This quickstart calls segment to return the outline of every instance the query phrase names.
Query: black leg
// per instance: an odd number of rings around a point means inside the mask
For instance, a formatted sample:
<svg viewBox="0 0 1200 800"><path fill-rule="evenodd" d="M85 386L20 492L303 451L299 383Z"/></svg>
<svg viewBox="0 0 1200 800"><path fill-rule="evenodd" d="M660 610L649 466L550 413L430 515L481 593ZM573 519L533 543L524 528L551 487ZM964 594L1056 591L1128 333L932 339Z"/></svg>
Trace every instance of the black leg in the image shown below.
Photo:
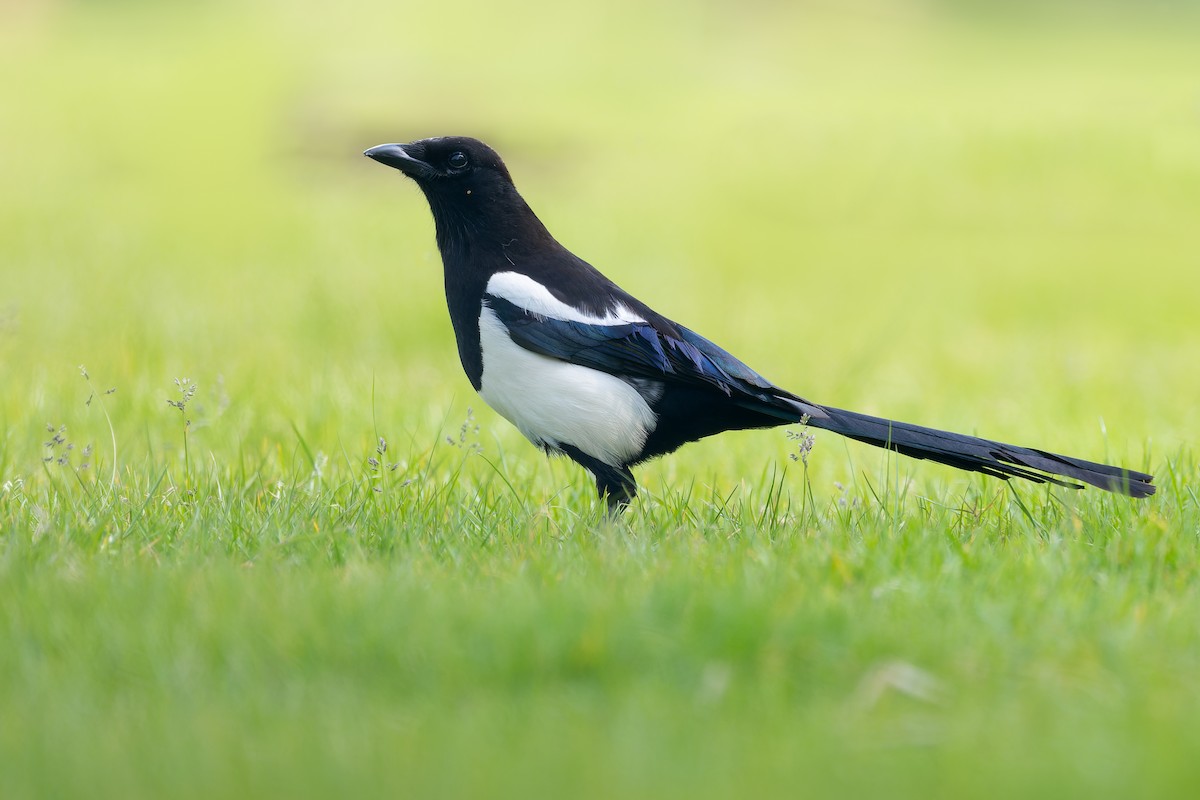
<svg viewBox="0 0 1200 800"><path fill-rule="evenodd" d="M585 468L595 476L598 494L607 502L609 514L617 514L623 511L637 495L636 482L628 466L614 467L589 456L572 445L560 445L562 452Z"/></svg>
<svg viewBox="0 0 1200 800"><path fill-rule="evenodd" d="M618 470L610 468L610 474L596 473L597 494L606 500L610 514L620 514L638 494L635 479L627 466Z"/></svg>

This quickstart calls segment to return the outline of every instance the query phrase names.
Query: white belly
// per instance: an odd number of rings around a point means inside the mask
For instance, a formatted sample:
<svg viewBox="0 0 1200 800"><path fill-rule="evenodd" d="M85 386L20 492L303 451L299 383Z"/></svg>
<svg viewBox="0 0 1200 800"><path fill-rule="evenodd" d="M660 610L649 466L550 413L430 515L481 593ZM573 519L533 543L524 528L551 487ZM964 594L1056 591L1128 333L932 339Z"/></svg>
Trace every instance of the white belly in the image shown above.
<svg viewBox="0 0 1200 800"><path fill-rule="evenodd" d="M639 393L627 383L608 374L534 353L515 344L495 314L485 306L480 317L480 334L483 368L479 393L492 408L511 422L536 445L570 445L611 466L624 466L641 451L647 437L656 425L656 416Z"/></svg>

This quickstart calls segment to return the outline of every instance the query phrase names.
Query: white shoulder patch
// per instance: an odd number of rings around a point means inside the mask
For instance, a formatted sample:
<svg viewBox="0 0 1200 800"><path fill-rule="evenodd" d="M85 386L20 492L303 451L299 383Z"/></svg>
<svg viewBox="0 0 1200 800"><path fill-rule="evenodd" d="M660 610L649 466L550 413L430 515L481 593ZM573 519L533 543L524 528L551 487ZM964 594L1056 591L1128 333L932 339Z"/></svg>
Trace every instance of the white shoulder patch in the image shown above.
<svg viewBox="0 0 1200 800"><path fill-rule="evenodd" d="M559 300L543 285L526 275L509 271L494 274L489 280L486 289L488 293L506 300L536 315L569 321L603 325L644 322L646 321L624 305L618 305L616 309L601 317L586 314Z"/></svg>
<svg viewBox="0 0 1200 800"><path fill-rule="evenodd" d="M479 323L483 369L479 393L492 408L511 422L536 445L560 449L562 445L570 445L610 466L620 467L637 458L657 423L657 416L639 391L629 383L606 373L532 352L513 342L508 330L491 309L484 306Z"/></svg>

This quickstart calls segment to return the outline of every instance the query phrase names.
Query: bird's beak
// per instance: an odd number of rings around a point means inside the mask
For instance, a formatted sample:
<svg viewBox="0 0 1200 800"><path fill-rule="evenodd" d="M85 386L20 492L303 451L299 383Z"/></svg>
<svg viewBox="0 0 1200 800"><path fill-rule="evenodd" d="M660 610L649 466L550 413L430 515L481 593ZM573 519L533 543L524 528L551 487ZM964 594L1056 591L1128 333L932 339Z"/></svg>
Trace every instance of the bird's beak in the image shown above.
<svg viewBox="0 0 1200 800"><path fill-rule="evenodd" d="M414 149L414 145L409 145L390 143L376 146L364 151L364 155L378 162L394 168L415 179L430 177L436 174L436 170L429 164L417 157L409 150Z"/></svg>

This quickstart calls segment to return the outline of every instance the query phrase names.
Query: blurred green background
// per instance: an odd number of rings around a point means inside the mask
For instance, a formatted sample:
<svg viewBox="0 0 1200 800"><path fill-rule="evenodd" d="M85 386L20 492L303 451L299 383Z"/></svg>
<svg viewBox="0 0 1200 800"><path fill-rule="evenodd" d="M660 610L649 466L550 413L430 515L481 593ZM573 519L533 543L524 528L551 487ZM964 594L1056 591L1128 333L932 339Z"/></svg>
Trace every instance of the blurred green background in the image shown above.
<svg viewBox="0 0 1200 800"><path fill-rule="evenodd" d="M172 379L188 375L201 386L196 406L224 414L225 439L291 438L292 421L317 441L370 441L371 387L381 428L420 431L475 401L456 363L428 210L413 186L358 154L372 144L449 133L478 135L502 151L528 201L564 243L667 314L707 334L780 383L818 401L1100 457L1141 458L1177 449L1197 423L1200 269L1200 100L1190 5L932 3L895 1L850 3L415 4L36 2L4 5L0 39L0 306L1 414L11 471L19 472L42 443L26 426L63 421L104 434L75 368L84 363L98 383L119 388L111 407L123 438L138 449L160 422L174 432ZM515 443L501 420L479 411L490 433Z"/></svg>
<svg viewBox="0 0 1200 800"><path fill-rule="evenodd" d="M1169 793L1195 783L1197 626L1193 433L1200 422L1200 12L1191 3L805 2L522 3L10 1L0 3L0 768L0 791L91 795L371 794L379 781L396 793L638 796L772 794L811 784L818 794L915 796L1128 796L1139 785ZM477 135L503 153L524 196L561 241L626 288L811 400L1153 470L1165 490L1148 503L1022 487L1034 514L996 483L905 460L897 471L917 489L876 512L862 477L889 480L884 452L820 436L808 470L822 523L806 529L793 516L804 486L795 468L781 488L793 511L772 517L775 472L793 447L779 431L729 434L640 469L647 494L619 530L595 529L589 479L571 465L547 461L475 398L456 360L428 207L410 182L359 155L370 145L442 134ZM402 465L389 486L430 492L375 502L366 460L383 434ZM46 463L47 425L93 451L90 473ZM949 700L917 700L911 664L933 672ZM453 448L471 406L485 462ZM196 384L182 435L176 378ZM746 497L741 518L715 501ZM885 699L858 701L880 679Z"/></svg>

